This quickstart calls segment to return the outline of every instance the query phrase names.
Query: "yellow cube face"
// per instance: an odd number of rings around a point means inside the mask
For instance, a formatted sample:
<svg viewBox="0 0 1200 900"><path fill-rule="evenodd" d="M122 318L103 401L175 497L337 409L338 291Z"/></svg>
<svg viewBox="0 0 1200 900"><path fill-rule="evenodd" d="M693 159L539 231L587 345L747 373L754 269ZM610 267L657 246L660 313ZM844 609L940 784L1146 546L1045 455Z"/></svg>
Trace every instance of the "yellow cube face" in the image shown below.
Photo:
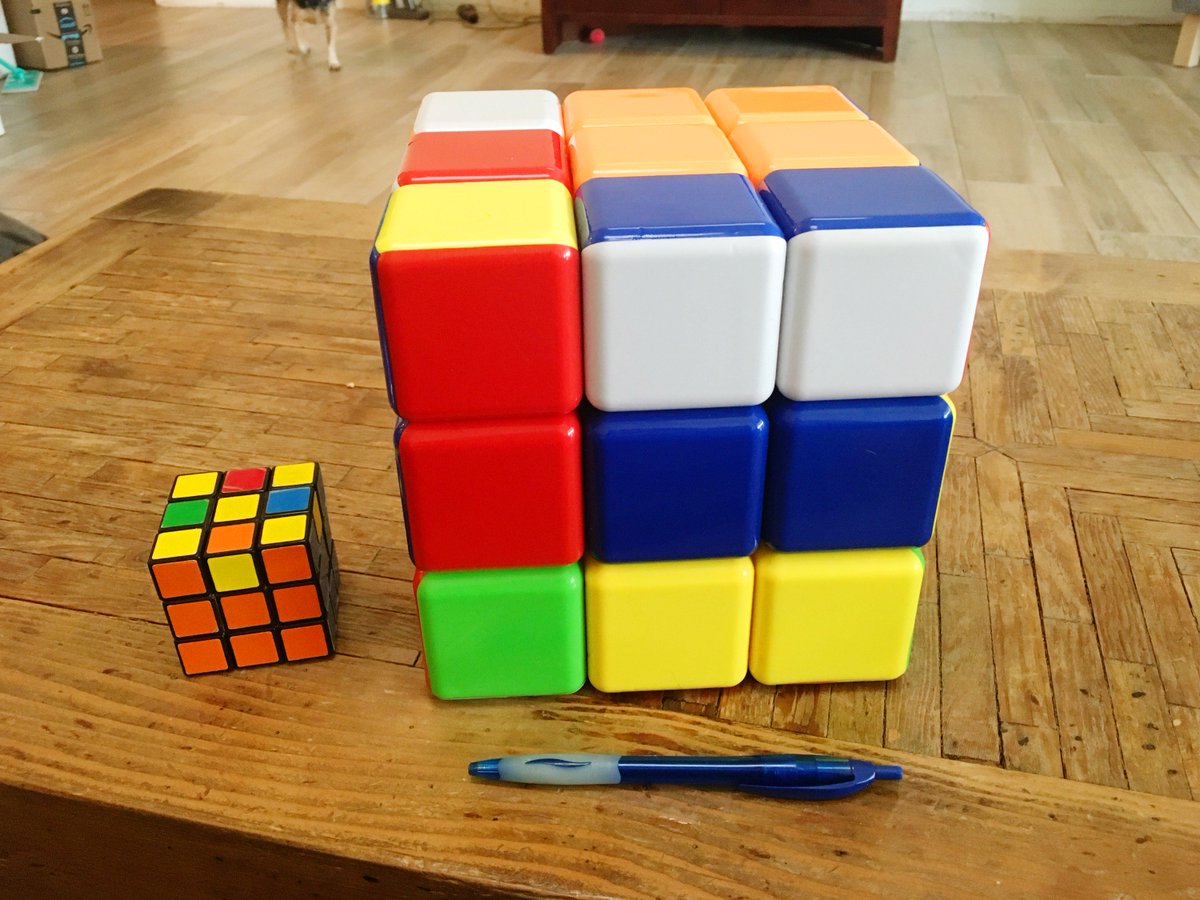
<svg viewBox="0 0 1200 900"><path fill-rule="evenodd" d="M217 472L208 472L179 476L176 480L171 493L172 499L206 496L212 493L216 489Z"/></svg>
<svg viewBox="0 0 1200 900"><path fill-rule="evenodd" d="M259 586L260 581L253 557L249 554L234 554L207 558L207 564L214 588L220 593L249 589Z"/></svg>
<svg viewBox="0 0 1200 900"><path fill-rule="evenodd" d="M391 251L527 245L560 245L577 247L572 196L567 188L554 178L510 181L414 184L403 185L391 194L376 241L376 250L381 254Z"/></svg>
<svg viewBox="0 0 1200 900"><path fill-rule="evenodd" d="M311 462L276 466L273 472L272 481L272 487L297 486L311 484L315 476L315 465Z"/></svg>
<svg viewBox="0 0 1200 900"><path fill-rule="evenodd" d="M259 505L259 494L244 494L218 498L212 521L219 523L253 519L257 516Z"/></svg>
<svg viewBox="0 0 1200 900"><path fill-rule="evenodd" d="M307 533L308 516L304 515L293 515L265 519L263 523L260 538L260 543L265 546L274 544L289 543L303 540Z"/></svg>
<svg viewBox="0 0 1200 900"><path fill-rule="evenodd" d="M919 548L905 548L783 553L764 547L755 553L755 603L750 645L749 670L758 681L769 684L892 680L902 674L907 667L925 562Z"/></svg>
<svg viewBox="0 0 1200 900"><path fill-rule="evenodd" d="M753 590L753 565L749 557L648 563L606 564L589 557L585 561L587 647L589 680L599 691L616 692L733 686L743 680L746 674Z"/></svg>

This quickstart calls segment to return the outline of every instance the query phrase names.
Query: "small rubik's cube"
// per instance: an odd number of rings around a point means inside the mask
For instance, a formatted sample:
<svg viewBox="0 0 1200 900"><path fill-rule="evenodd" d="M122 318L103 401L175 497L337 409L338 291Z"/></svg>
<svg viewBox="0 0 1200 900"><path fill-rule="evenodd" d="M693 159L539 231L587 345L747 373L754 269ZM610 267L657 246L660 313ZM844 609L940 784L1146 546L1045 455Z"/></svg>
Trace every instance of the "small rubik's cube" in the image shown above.
<svg viewBox="0 0 1200 900"><path fill-rule="evenodd" d="M334 648L338 594L337 559L326 516L320 467L314 462L273 467L187 474L176 478L148 561L152 578L167 615L183 670L188 675L330 656Z"/></svg>

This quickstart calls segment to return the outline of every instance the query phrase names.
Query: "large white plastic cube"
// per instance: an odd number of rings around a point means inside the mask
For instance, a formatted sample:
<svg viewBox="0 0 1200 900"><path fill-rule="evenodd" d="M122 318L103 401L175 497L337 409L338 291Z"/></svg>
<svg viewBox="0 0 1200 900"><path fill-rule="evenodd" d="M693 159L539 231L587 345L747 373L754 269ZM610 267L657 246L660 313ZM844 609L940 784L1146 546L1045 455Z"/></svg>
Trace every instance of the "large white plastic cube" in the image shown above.
<svg viewBox="0 0 1200 900"><path fill-rule="evenodd" d="M592 404L605 411L680 409L755 405L765 401L774 388L786 245L780 232L746 178L735 174L595 178L581 186L576 202L581 241L584 318L585 393Z"/></svg>
<svg viewBox="0 0 1200 900"><path fill-rule="evenodd" d="M765 179L763 195L788 240L777 386L792 401L939 395L952 391L962 380L989 237L984 219L932 172L922 167L786 170L773 172Z"/></svg>
<svg viewBox="0 0 1200 900"><path fill-rule="evenodd" d="M499 90L491 91L432 92L425 96L418 111L413 128L413 133L457 131L535 130L552 130L561 135L563 131L561 112L556 94L546 90Z"/></svg>

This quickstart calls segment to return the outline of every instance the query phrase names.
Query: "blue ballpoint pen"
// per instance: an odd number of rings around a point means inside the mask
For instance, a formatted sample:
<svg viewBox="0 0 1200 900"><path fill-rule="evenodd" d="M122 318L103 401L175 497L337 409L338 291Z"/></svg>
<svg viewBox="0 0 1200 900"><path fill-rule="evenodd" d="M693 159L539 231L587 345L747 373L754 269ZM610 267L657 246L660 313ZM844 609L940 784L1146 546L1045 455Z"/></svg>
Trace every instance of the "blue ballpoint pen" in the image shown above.
<svg viewBox="0 0 1200 900"><path fill-rule="evenodd" d="M818 800L844 797L855 793L876 780L897 780L902 778L902 767L894 765L877 765L863 760L819 755L774 754L743 756L629 756L579 753L543 753L480 760L469 764L468 774L486 779L529 784L565 785L644 784L659 783L727 786L753 793L785 798Z"/></svg>

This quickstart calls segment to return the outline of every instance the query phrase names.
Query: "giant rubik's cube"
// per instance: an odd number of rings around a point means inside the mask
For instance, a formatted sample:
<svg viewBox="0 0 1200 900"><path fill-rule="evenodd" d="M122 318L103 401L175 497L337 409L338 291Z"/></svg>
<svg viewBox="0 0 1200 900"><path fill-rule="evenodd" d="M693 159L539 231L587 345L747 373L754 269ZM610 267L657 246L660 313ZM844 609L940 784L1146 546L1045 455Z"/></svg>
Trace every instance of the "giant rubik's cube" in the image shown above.
<svg viewBox="0 0 1200 900"><path fill-rule="evenodd" d="M691 89L576 92L562 106L546 91L438 93L425 98L372 255L380 338L397 425L397 456L431 688L445 698L570 692L588 678L603 691L723 687L751 674L768 683L891 679L906 668L924 562L919 548L931 537L955 414L946 394L961 380L989 234L981 217L892 137L831 86L717 90L704 101Z"/></svg>
<svg viewBox="0 0 1200 900"><path fill-rule="evenodd" d="M338 575L336 554L324 507L324 493L319 465L309 462L274 467L185 474L175 479L148 562L152 578L164 607L184 673L192 675L287 661L312 660L333 653L338 599Z"/></svg>

